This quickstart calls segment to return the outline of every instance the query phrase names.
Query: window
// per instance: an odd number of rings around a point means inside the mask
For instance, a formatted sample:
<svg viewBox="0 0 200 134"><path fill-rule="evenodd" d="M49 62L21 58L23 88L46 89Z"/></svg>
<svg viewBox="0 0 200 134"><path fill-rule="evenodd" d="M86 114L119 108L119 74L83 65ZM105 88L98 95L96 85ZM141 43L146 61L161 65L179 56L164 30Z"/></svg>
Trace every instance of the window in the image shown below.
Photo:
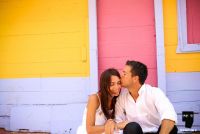
<svg viewBox="0 0 200 134"><path fill-rule="evenodd" d="M197 37L200 37L200 23L197 22L200 22L200 18L199 11L200 13L200 8L196 8L196 7L200 7L200 2L197 0L178 0L178 38L178 42L177 53L181 53L196 52L200 52L200 39Z"/></svg>

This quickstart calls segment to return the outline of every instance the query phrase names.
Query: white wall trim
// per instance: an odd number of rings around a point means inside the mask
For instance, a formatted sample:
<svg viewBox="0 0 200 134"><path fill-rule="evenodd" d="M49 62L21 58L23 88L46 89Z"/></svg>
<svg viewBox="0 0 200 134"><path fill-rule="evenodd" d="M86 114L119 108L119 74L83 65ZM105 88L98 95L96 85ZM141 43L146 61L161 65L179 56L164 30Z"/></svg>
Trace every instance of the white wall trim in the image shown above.
<svg viewBox="0 0 200 134"><path fill-rule="evenodd" d="M197 52L200 52L200 44L188 44L187 37L187 21L186 4L186 0L177 0L178 4L177 2L178 9L177 7L178 11L177 10L178 14L178 42L177 51L175 52L180 53Z"/></svg>
<svg viewBox="0 0 200 134"><path fill-rule="evenodd" d="M90 77L88 90L88 94L90 94L96 92L98 89L98 59L97 42L97 17L96 0L88 0L89 14L89 36L90 52Z"/></svg>
<svg viewBox="0 0 200 134"><path fill-rule="evenodd" d="M164 35L163 18L163 5L162 0L154 0L155 19L156 38L157 57L157 75L158 83L158 87L162 89L165 94L166 92L166 75L165 60L165 56L164 39Z"/></svg>

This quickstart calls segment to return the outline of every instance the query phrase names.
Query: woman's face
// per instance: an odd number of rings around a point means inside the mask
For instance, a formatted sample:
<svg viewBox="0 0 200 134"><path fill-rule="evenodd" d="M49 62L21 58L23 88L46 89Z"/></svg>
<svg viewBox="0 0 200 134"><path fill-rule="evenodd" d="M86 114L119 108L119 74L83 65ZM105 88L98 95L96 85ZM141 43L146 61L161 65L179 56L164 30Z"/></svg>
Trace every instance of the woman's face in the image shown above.
<svg viewBox="0 0 200 134"><path fill-rule="evenodd" d="M112 97L117 96L119 95L121 88L121 81L119 77L117 76L112 75L111 78L110 89L108 91Z"/></svg>

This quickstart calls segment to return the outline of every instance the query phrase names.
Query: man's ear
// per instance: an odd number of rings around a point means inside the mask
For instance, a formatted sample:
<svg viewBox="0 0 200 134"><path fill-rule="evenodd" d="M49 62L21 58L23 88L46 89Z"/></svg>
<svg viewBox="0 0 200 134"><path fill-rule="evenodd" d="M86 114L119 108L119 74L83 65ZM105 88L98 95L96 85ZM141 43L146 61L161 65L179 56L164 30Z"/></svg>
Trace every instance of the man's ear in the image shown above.
<svg viewBox="0 0 200 134"><path fill-rule="evenodd" d="M139 81L139 76L135 76L135 80L138 81Z"/></svg>
<svg viewBox="0 0 200 134"><path fill-rule="evenodd" d="M136 83L137 79L136 80L136 76L132 76L132 79L133 83Z"/></svg>

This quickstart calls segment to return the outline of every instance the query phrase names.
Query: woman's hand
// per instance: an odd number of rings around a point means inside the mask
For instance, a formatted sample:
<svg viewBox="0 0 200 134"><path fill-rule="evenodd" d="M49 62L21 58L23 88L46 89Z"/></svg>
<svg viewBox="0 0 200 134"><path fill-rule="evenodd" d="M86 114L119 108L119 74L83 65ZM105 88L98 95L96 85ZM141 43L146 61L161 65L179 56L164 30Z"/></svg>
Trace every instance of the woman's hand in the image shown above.
<svg viewBox="0 0 200 134"><path fill-rule="evenodd" d="M117 123L116 122L115 130L125 129L123 128L130 122L126 121L121 122Z"/></svg>
<svg viewBox="0 0 200 134"><path fill-rule="evenodd" d="M110 119L106 121L105 126L105 134L113 134L114 132L115 127L115 123L114 120Z"/></svg>

